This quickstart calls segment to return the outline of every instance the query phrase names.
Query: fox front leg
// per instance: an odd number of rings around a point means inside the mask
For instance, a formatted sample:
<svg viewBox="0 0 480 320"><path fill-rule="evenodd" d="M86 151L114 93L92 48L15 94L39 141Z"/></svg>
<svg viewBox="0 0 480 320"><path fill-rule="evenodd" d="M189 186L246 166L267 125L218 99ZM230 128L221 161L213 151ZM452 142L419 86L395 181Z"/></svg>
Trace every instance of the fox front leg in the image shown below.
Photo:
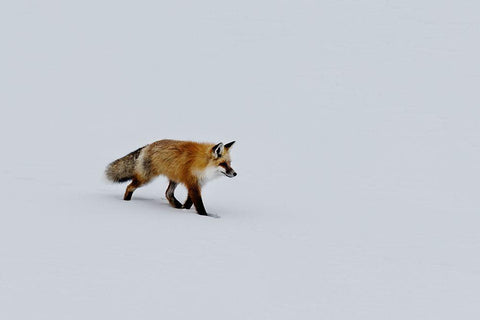
<svg viewBox="0 0 480 320"><path fill-rule="evenodd" d="M196 210L199 215L203 215L207 216L208 215L205 208L202 200L201 195L200 187L198 186L193 186L188 188L188 196L192 201L195 206Z"/></svg>

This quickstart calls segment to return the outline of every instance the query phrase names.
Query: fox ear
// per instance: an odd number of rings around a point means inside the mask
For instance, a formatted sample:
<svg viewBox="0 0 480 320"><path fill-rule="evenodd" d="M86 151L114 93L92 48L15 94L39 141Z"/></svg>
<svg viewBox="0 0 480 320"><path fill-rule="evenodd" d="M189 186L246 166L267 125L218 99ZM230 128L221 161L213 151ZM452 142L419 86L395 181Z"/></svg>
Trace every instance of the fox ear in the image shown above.
<svg viewBox="0 0 480 320"><path fill-rule="evenodd" d="M218 158L221 157L224 151L224 146L222 142L220 142L212 148L212 153L214 158Z"/></svg>
<svg viewBox="0 0 480 320"><path fill-rule="evenodd" d="M236 141L231 141L233 142L230 142L226 144L225 144L224 148L228 150L235 142Z"/></svg>

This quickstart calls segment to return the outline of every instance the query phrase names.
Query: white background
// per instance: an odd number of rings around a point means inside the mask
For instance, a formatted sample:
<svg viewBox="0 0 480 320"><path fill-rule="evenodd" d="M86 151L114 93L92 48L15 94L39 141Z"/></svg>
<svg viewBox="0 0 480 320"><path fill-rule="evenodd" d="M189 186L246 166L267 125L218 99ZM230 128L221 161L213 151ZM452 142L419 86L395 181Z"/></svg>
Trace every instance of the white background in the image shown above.
<svg viewBox="0 0 480 320"><path fill-rule="evenodd" d="M478 319L480 315L480 201L478 195L480 185L479 6L476 1L117 1L37 1L17 0L0 3L0 175L0 319ZM232 150L233 166L239 175L233 179L221 178L206 186L203 196L207 211L220 216L220 220L169 207L163 195L168 181L163 177L136 192L131 202L122 201L125 185L110 185L103 177L103 169L110 162L143 145L164 138L217 142L238 141ZM178 197L184 200L185 190L179 189Z"/></svg>

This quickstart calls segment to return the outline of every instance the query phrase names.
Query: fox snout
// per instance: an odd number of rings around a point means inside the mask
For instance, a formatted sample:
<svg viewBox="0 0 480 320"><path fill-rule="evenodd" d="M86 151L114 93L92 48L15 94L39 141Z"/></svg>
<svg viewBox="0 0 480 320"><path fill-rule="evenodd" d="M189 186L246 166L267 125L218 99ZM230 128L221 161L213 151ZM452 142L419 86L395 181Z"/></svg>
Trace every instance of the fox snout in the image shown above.
<svg viewBox="0 0 480 320"><path fill-rule="evenodd" d="M232 178L236 176L238 174L231 168L228 170L226 170L225 175L230 178Z"/></svg>
<svg viewBox="0 0 480 320"><path fill-rule="evenodd" d="M233 168L226 162L221 162L218 167L220 172L224 174L226 176L231 178L236 176L237 174Z"/></svg>

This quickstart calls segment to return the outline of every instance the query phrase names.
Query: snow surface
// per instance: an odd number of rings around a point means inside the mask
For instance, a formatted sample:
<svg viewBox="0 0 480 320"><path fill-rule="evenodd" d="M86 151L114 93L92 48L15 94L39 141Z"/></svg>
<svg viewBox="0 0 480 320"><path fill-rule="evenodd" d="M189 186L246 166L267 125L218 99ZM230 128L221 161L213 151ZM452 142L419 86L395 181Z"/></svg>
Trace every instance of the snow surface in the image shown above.
<svg viewBox="0 0 480 320"><path fill-rule="evenodd" d="M0 3L1 206L0 221L0 319L480 319L480 199L480 89L480 18L478 1L340 1L336 0L316 1L39 1L15 0ZM206 210L221 217L216 219L169 207L165 198L166 178L136 191L131 202L121 201L125 185L111 185L102 176L107 163L141 146L162 138L188 139L213 142L237 140L232 150L233 166L239 175L234 179L220 178L204 188ZM184 200L185 190L180 188L178 197Z"/></svg>

